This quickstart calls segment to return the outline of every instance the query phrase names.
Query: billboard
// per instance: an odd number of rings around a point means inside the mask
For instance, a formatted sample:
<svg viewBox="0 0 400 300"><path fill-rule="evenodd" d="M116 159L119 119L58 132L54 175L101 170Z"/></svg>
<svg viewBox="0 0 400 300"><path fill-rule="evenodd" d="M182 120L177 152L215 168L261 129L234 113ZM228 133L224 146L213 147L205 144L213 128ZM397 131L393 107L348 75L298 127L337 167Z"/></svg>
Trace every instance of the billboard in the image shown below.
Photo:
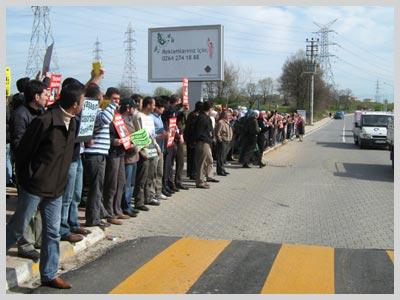
<svg viewBox="0 0 400 300"><path fill-rule="evenodd" d="M167 27L163 28L149 28L148 33L148 82L179 82L184 78L188 78L189 81L218 81L224 79L223 64L223 25L207 25L203 26Z"/></svg>

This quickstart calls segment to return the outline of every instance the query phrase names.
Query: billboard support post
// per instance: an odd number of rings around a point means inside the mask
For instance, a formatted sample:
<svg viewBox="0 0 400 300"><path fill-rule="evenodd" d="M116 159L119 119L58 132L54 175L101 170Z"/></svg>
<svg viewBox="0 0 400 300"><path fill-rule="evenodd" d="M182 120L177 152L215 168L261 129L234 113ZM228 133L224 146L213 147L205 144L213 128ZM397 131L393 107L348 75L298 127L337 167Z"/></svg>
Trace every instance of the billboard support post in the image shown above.
<svg viewBox="0 0 400 300"><path fill-rule="evenodd" d="M189 93L189 106L191 111L194 110L195 107L195 103L199 101L203 102L203 82L195 81L189 81L188 91Z"/></svg>

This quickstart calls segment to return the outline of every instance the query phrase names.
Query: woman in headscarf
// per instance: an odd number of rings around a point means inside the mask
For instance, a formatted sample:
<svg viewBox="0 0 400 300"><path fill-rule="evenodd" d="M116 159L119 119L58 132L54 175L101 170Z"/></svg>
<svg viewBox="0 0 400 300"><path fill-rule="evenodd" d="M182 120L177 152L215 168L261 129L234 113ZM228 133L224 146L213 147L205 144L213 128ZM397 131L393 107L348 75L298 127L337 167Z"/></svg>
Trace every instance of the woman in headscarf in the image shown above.
<svg viewBox="0 0 400 300"><path fill-rule="evenodd" d="M257 144L257 137L261 130L258 124L257 119L259 115L258 111L249 110L247 119L244 125L243 144L243 168L250 168L249 164L256 150ZM260 168L264 165L260 164Z"/></svg>

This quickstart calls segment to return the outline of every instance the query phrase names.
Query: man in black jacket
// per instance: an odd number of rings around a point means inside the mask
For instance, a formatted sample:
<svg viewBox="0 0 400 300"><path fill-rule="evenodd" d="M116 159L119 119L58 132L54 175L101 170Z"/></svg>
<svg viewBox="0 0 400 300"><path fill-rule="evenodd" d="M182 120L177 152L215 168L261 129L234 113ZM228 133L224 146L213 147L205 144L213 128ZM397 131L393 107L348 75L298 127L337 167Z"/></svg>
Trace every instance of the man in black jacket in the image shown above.
<svg viewBox="0 0 400 300"><path fill-rule="evenodd" d="M208 189L209 185L205 181L212 182L219 182L219 181L211 177L212 173L213 159L211 149L212 139L213 135L213 131L212 122L209 116L211 109L211 104L207 101L203 103L201 111L197 118L196 123L194 127L194 133L196 145L195 153L196 169L196 188L204 188Z"/></svg>
<svg viewBox="0 0 400 300"><path fill-rule="evenodd" d="M195 148L194 129L196 122L198 116L202 108L203 102L196 102L194 111L189 113L187 118L184 130L184 139L186 144L187 152L187 176L192 180L196 179L195 156Z"/></svg>
<svg viewBox="0 0 400 300"><path fill-rule="evenodd" d="M57 276L59 260L60 225L61 217L62 197L67 180L69 167L71 162L74 148L76 128L74 116L80 113L84 99L84 86L76 84L69 84L62 89L59 104L34 120L27 129L21 141L17 151L17 178L19 183L18 202L16 210L6 228L6 251L21 238L30 220L39 206L42 217L42 245L40 255L40 263L39 267L42 285L58 288L71 288L69 284Z"/></svg>
<svg viewBox="0 0 400 300"><path fill-rule="evenodd" d="M26 83L24 93L21 98L25 99L16 107L11 116L10 125L10 144L13 157L16 164L18 163L18 159L16 155L21 140L30 123L37 117L43 114L45 105L47 101L47 85L40 81L36 80L32 80ZM39 252L35 250L35 246L38 247L40 243L41 222L40 213L36 212L32 219L23 236L23 238L18 241L18 257L28 258L37 261L40 257ZM18 89L21 89L21 84L25 82L23 79L19 84ZM14 103L15 107L17 104L15 101Z"/></svg>

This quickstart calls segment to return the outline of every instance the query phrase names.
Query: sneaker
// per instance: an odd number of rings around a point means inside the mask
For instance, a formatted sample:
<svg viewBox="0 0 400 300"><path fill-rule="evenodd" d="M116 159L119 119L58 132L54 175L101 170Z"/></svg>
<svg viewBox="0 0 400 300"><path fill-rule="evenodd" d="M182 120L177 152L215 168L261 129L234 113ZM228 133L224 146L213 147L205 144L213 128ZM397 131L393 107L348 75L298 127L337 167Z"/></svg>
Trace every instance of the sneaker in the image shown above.
<svg viewBox="0 0 400 300"><path fill-rule="evenodd" d="M161 193L157 198L157 200L161 200L160 199L162 200L166 200L170 198L165 195Z"/></svg>
<svg viewBox="0 0 400 300"><path fill-rule="evenodd" d="M173 195L169 193L164 189L163 188L162 193L163 195L167 197L171 197Z"/></svg>
<svg viewBox="0 0 400 300"><path fill-rule="evenodd" d="M152 199L146 204L148 205L159 206L160 204L161 203L157 200L153 198L154 199Z"/></svg>

